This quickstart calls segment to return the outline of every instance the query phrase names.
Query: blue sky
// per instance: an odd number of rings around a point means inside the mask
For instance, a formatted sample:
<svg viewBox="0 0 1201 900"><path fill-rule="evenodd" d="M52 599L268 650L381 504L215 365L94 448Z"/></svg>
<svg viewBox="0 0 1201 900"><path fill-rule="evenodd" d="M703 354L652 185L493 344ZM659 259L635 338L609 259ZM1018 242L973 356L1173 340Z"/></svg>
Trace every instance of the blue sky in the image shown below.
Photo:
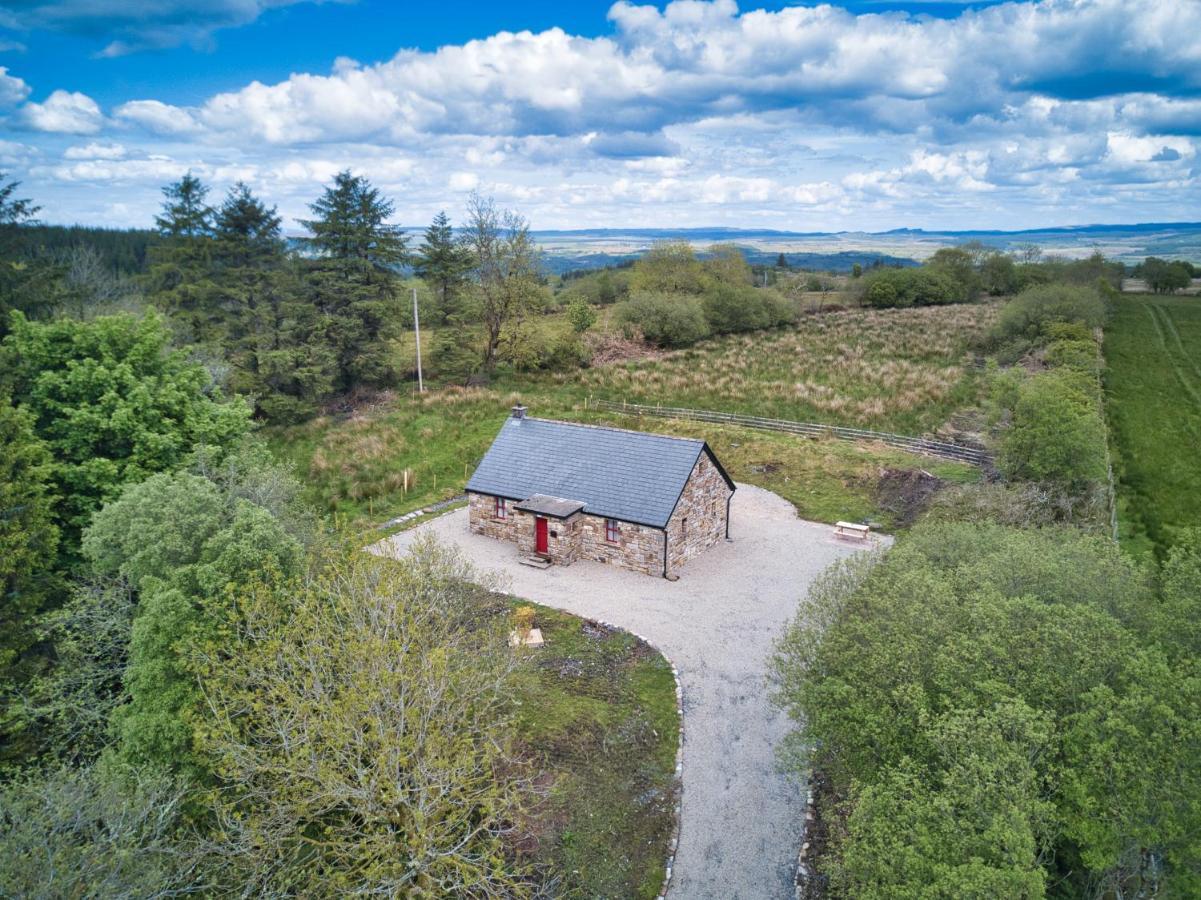
<svg viewBox="0 0 1201 900"><path fill-rule="evenodd" d="M1045 0L1039 3L853 1L834 6L687 1L643 6L625 2L432 3L142 0L33 0L0 8L0 164L43 206L42 220L123 226L150 224L162 185L190 169L212 185L216 196L240 179L280 208L290 228L334 172L346 167L368 176L395 199L399 221L420 225L442 207L457 216L475 188L524 213L536 228L715 225L798 229L978 228L1195 219L1201 206L1201 3L1184 0Z"/></svg>

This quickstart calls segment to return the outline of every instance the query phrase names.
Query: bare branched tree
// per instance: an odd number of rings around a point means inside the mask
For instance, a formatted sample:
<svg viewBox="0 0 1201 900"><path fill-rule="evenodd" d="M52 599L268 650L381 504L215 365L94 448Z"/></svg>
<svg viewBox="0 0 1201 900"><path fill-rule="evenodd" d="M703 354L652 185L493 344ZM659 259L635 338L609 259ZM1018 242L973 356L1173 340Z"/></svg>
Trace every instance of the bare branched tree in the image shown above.
<svg viewBox="0 0 1201 900"><path fill-rule="evenodd" d="M204 872L205 850L186 827L183 809L189 795L186 784L161 774L119 767L108 763L98 763L81 768L67 767L16 780L0 788L0 896L37 898L110 897L166 898L210 892L211 886Z"/></svg>
<svg viewBox="0 0 1201 900"><path fill-rule="evenodd" d="M509 343L520 344L525 317L533 307L540 290L538 252L525 219L512 210L498 210L493 200L474 193L469 198L465 242L470 250L475 264L474 272L486 337L483 364L484 372L491 372L495 367L499 350L507 333Z"/></svg>
<svg viewBox="0 0 1201 900"><path fill-rule="evenodd" d="M457 554L425 542L400 561L355 554L336 558L285 590L262 588L243 597L230 641L201 662L212 723L202 739L224 784L217 806L224 840L218 848L239 891L256 895L286 892L300 886L317 894L483 898L519 896L529 892L526 882L505 859L503 838L514 818L523 789L504 739L503 691L514 662L504 632L505 616L483 610L474 574Z"/></svg>

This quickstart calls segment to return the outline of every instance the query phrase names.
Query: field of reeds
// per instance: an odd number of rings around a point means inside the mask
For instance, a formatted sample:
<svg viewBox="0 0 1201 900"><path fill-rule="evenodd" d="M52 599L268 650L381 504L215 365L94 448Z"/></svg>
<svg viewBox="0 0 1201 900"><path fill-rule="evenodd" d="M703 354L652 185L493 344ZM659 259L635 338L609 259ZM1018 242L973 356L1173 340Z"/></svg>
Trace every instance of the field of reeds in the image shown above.
<svg viewBox="0 0 1201 900"><path fill-rule="evenodd" d="M981 387L970 364L970 344L994 322L997 306L982 304L893 310L853 309L803 317L797 327L716 338L656 359L612 364L542 377L579 400L586 396L619 401L686 406L791 419L851 425L916 434L936 429L956 409L975 403ZM524 389L529 380L517 379L512 386Z"/></svg>

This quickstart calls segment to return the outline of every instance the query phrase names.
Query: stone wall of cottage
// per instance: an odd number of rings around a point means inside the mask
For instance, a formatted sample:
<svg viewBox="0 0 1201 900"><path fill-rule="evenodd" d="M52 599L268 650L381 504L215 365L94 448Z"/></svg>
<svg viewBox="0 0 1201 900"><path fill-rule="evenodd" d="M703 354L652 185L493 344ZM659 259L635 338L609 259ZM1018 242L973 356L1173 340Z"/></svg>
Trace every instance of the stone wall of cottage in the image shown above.
<svg viewBox="0 0 1201 900"><path fill-rule="evenodd" d="M469 527L472 532L516 543L520 552L529 555L536 554L536 517L530 513L513 509L514 501L508 501L507 518L501 519L495 515L495 498L491 495L471 493L469 497ZM580 556L580 521L584 516L577 514L563 520L548 517L547 555L555 564L568 565Z"/></svg>
<svg viewBox="0 0 1201 900"><path fill-rule="evenodd" d="M725 539L728 501L732 491L706 452L702 453L686 485L668 525L669 574L675 572L689 559Z"/></svg>
<svg viewBox="0 0 1201 900"><path fill-rule="evenodd" d="M548 518L548 555L555 564L567 565L578 559L592 560L654 575L663 575L663 530L619 521L617 542L606 540L605 518L580 513L563 520ZM732 492L707 454L702 454L687 483L668 526L668 574L677 573L687 560L724 539L726 534L727 501ZM504 520L495 517L495 502L493 496L473 493L469 495L469 527L472 532L515 543L522 554L534 555L536 546L535 515L513 509L513 501L509 501L508 516Z"/></svg>
<svg viewBox="0 0 1201 900"><path fill-rule="evenodd" d="M618 539L615 543L606 539L605 519L596 516L580 514L579 558L611 564L647 574L663 575L663 532L659 529L618 521Z"/></svg>
<svg viewBox="0 0 1201 900"><path fill-rule="evenodd" d="M508 502L508 516L504 519L496 518L495 513L495 499L492 495L469 493L469 528L473 533L482 534L495 539L519 543L518 527L515 518L515 512L512 508L512 501Z"/></svg>

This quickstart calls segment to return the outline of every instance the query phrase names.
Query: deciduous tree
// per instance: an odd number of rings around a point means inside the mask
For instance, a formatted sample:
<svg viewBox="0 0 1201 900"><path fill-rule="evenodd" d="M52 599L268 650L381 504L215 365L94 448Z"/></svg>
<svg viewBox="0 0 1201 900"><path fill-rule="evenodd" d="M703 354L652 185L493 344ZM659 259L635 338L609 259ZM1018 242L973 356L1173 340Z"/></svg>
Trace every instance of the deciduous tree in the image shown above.
<svg viewBox="0 0 1201 900"><path fill-rule="evenodd" d="M524 337L523 324L542 294L538 252L529 232L528 223L513 210L498 210L492 199L472 194L468 206L468 222L464 237L474 263L474 277L485 334L482 367L489 373L495 368L503 340L518 345Z"/></svg>
<svg viewBox="0 0 1201 900"><path fill-rule="evenodd" d="M478 898L522 896L528 888L506 863L502 841L521 795L504 737L502 699L512 656L506 644L507 617L485 610L472 583L478 577L455 555L426 542L398 563L361 554L335 557L310 575L274 590L264 586L241 594L230 641L214 646L202 678L212 723L202 732L202 747L215 759L222 784L221 847L230 881L240 892L275 895L300 889L324 895L353 894Z"/></svg>
<svg viewBox="0 0 1201 900"><path fill-rule="evenodd" d="M14 402L30 415L34 432L45 442L53 457L51 471L55 501L54 518L62 533L62 548L69 558L78 547L79 534L102 503L114 498L125 484L179 465L197 445L229 446L249 429L249 409L242 401L225 401L200 366L188 362L183 353L170 349L170 337L160 316L104 315L86 323L65 319L42 323L29 321L18 313L13 317L13 331L0 346L0 375Z"/></svg>

